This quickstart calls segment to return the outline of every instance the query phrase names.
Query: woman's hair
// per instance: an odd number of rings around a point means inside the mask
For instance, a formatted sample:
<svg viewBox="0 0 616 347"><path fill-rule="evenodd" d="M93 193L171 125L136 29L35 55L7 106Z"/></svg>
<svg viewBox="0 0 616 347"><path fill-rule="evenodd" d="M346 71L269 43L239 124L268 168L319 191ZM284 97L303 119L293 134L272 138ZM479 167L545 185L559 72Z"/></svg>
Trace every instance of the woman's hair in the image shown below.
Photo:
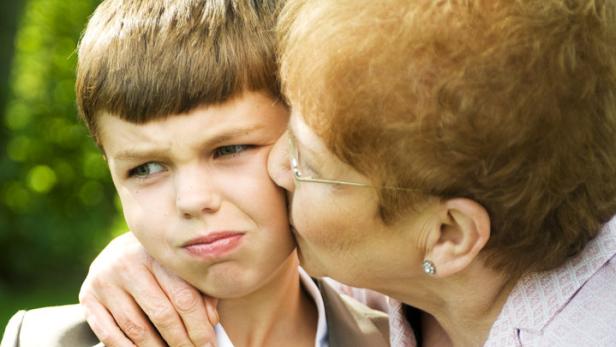
<svg viewBox="0 0 616 347"><path fill-rule="evenodd" d="M275 25L280 1L274 0L253 1L233 0L208 1L202 0L106 0L100 4L90 19L79 46L76 91L78 104L82 117L93 135L97 136L96 119L102 110L132 122L141 123L175 114L186 113L199 106L221 103L248 90L268 92L273 98L281 98L275 55Z"/></svg>
<svg viewBox="0 0 616 347"><path fill-rule="evenodd" d="M513 274L552 269L579 252L616 210L616 2L607 0L461 0L457 1L357 0L289 0L279 22L281 74L285 93L291 103L335 155L381 185L415 188L424 194L413 194L381 188L379 213L386 223L392 223L413 208L423 195L470 198L484 205L491 218L491 236L483 254L489 266Z"/></svg>

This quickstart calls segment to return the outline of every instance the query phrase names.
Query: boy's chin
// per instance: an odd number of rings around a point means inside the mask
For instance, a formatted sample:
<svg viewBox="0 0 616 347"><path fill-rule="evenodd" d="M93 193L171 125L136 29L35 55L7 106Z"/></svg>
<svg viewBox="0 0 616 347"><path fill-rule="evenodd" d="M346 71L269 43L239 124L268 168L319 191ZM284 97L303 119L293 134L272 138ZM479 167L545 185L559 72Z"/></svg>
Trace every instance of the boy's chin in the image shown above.
<svg viewBox="0 0 616 347"><path fill-rule="evenodd" d="M256 278L240 271L234 271L228 270L218 271L211 269L206 275L194 280L188 280L188 282L205 294L212 297L220 299L235 299L248 296L258 290L264 284Z"/></svg>

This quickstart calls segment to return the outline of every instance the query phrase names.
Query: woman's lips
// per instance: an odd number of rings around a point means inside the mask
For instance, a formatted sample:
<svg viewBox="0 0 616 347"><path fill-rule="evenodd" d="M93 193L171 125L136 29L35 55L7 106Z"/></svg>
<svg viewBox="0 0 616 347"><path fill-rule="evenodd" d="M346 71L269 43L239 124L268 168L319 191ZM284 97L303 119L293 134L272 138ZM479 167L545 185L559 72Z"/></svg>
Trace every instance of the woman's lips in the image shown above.
<svg viewBox="0 0 616 347"><path fill-rule="evenodd" d="M239 246L243 237L244 233L238 232L228 232L214 232L202 237L195 238L185 243L183 246L191 255L203 258L207 258L209 259L219 257L228 254Z"/></svg>

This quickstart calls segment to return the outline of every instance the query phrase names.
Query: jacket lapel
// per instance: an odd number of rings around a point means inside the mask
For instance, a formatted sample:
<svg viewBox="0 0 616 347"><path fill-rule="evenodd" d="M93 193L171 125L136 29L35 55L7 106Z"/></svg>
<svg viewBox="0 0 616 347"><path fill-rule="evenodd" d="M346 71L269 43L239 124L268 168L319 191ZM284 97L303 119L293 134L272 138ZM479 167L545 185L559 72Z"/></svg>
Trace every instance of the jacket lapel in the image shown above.
<svg viewBox="0 0 616 347"><path fill-rule="evenodd" d="M353 347L368 346L372 347L385 346L389 346L388 337L388 322L385 314L368 308L352 299L341 296L338 292L325 282L321 280L316 280L322 294L324 302L327 320L329 343L329 347Z"/></svg>

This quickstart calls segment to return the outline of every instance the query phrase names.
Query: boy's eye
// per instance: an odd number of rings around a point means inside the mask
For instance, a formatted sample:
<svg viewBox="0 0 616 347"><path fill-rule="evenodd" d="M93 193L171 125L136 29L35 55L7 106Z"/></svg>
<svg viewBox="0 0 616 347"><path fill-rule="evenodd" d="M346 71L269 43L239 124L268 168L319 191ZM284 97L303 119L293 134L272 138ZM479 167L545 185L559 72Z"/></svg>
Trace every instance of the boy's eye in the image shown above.
<svg viewBox="0 0 616 347"><path fill-rule="evenodd" d="M149 162L138 166L132 169L128 173L128 177L135 177L144 178L148 176L166 170L161 164L154 162Z"/></svg>
<svg viewBox="0 0 616 347"><path fill-rule="evenodd" d="M222 146L215 149L214 154L214 158L217 158L223 156L231 155L235 155L240 153L250 148L250 146L248 145L229 145L227 146Z"/></svg>

